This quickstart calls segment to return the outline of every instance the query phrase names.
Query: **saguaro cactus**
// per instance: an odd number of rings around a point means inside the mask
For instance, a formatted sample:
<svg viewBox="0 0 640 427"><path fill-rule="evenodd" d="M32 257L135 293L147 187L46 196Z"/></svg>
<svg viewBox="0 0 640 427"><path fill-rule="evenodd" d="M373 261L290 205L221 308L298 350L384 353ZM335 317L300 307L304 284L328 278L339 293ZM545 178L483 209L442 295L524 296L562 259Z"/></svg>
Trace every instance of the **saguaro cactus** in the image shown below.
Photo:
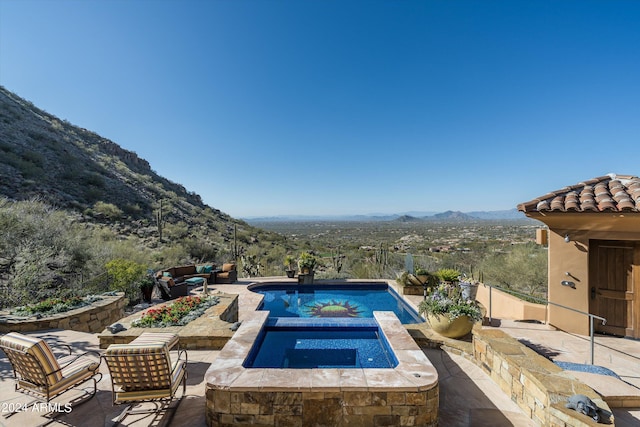
<svg viewBox="0 0 640 427"><path fill-rule="evenodd" d="M161 198L159 201L159 208L156 212L156 218L158 233L160 243L161 242L163 241L163 226L164 222L163 213L163 202Z"/></svg>

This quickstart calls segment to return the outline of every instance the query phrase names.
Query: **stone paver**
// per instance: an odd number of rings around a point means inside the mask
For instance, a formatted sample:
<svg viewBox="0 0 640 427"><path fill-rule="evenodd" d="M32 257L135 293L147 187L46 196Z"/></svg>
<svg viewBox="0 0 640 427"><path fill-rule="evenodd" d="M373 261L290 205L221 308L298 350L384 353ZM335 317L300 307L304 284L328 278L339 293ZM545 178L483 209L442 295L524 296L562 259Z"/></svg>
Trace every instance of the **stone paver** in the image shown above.
<svg viewBox="0 0 640 427"><path fill-rule="evenodd" d="M640 426L640 341L608 336L596 335L594 341L594 365L605 367L616 373L620 379L609 376L571 371L566 371L599 393L612 408L615 418L616 426ZM502 320L496 328L502 330L508 334L555 361L570 362L580 364L590 364L591 358L591 346L589 337L566 333L547 325L506 320Z"/></svg>

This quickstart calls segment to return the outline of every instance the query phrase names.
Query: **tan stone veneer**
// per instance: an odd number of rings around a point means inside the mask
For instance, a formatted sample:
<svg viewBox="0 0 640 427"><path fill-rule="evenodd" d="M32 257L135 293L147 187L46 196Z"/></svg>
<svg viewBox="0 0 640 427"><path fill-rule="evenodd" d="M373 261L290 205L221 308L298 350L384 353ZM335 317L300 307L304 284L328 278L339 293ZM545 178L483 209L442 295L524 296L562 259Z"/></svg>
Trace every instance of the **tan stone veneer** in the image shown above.
<svg viewBox="0 0 640 427"><path fill-rule="evenodd" d="M207 309L201 316L184 326L175 326L163 328L151 328L131 327L131 323L141 317L146 311L135 313L118 321L126 328L115 334L106 329L99 334L100 348L106 349L110 344L126 344L132 341L144 332L170 332L178 335L181 349L221 349L235 333L230 329L231 323L238 321L238 295L232 294L217 293L213 295L219 299L219 303ZM160 305L151 307L148 309L157 309ZM172 300L162 304L173 304Z"/></svg>
<svg viewBox="0 0 640 427"><path fill-rule="evenodd" d="M397 318L393 312L374 312L374 316L399 362L395 369L280 369L246 368L242 365L268 317L269 312L257 311L247 318L205 374L206 388L206 417L208 426L229 426L241 424L264 426L295 425L369 426L388 425L437 426L438 416L439 392L437 371Z"/></svg>
<svg viewBox="0 0 640 427"><path fill-rule="evenodd" d="M530 418L538 425L557 427L580 427L595 426L596 422L586 416L565 407L567 398L575 394L582 394L587 396L605 412L610 414L611 410L607 403L592 389L578 380L551 361L538 354L503 331L486 329L475 329L473 336L473 356L476 362L491 378L522 410ZM613 415L609 421L614 424Z"/></svg>
<svg viewBox="0 0 640 427"><path fill-rule="evenodd" d="M31 317L29 318L22 318L0 313L0 333L17 332L24 332L51 329L66 329L81 332L85 332L94 333L102 331L105 327L121 319L124 315L124 309L127 303L124 293L118 293L115 295L101 295L101 300L95 301L90 305L65 312L54 314L40 318Z"/></svg>

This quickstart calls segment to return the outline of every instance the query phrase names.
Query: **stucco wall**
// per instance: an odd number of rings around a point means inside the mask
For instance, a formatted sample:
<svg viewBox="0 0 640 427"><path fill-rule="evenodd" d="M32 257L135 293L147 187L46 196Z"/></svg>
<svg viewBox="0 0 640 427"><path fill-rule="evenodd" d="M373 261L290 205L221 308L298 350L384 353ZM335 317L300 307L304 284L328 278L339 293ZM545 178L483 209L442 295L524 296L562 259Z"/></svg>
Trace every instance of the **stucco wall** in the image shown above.
<svg viewBox="0 0 640 427"><path fill-rule="evenodd" d="M549 226L548 300L588 314L590 308L589 257L589 240L613 240L640 241L640 216L636 214L593 214L560 212L556 214L540 216L534 215L530 216L543 222ZM590 335L589 316L550 304L548 311L548 320L550 324L568 332L584 335ZM572 282L574 287L561 285L563 281ZM565 236L569 237L569 243L565 242Z"/></svg>
<svg viewBox="0 0 640 427"><path fill-rule="evenodd" d="M589 300L588 243L589 237L587 232L581 231L574 231L569 234L570 242L566 244L565 239L566 232L551 230L549 234L548 300L586 313L589 313ZM563 330L583 335L589 335L589 317L570 310L556 306L550 305L548 310L549 323ZM574 287L562 285L562 281L573 283Z"/></svg>
<svg viewBox="0 0 640 427"><path fill-rule="evenodd" d="M491 317L499 319L524 320L537 320L542 322L546 322L546 306L542 304L536 304L524 301L518 298L495 289L491 290ZM487 316L489 316L490 300L490 288L487 286L479 285L476 298L487 310Z"/></svg>

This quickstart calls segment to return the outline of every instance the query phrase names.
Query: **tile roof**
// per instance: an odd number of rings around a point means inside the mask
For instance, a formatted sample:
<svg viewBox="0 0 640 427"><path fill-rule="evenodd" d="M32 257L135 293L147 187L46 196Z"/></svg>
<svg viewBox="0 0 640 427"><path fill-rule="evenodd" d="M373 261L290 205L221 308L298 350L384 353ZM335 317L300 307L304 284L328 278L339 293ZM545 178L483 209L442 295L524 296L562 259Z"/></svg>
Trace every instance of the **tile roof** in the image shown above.
<svg viewBox="0 0 640 427"><path fill-rule="evenodd" d="M523 213L543 212L640 212L640 178L634 176L609 174L554 191L530 201L518 205L517 209Z"/></svg>

